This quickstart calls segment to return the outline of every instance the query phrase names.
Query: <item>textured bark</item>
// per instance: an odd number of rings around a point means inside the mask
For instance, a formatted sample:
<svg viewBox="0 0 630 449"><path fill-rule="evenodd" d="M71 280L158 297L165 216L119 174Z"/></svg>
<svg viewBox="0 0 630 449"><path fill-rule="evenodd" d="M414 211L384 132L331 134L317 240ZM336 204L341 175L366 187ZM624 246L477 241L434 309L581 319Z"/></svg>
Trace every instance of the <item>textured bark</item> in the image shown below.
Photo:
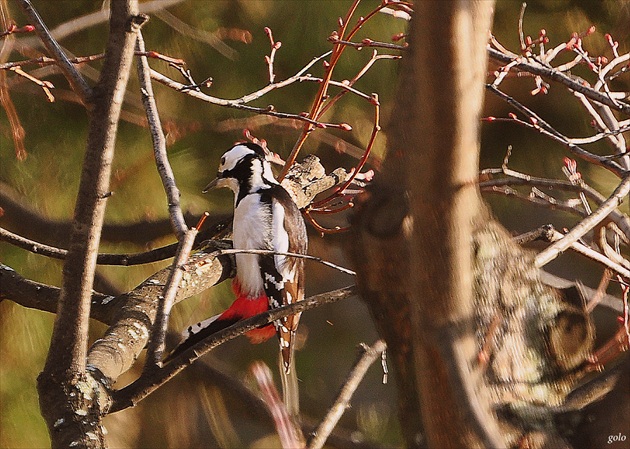
<svg viewBox="0 0 630 449"><path fill-rule="evenodd" d="M485 45L491 21L492 1L432 2L418 2L409 34L410 50L404 61L396 106L388 132L389 150L381 172L369 190L359 199L348 249L358 271L358 285L393 356L399 390L400 418L407 446L441 448L510 447L526 441L531 447L568 446L553 424L544 424L552 414L549 409L563 402L592 346L593 332L581 303L571 303L564 294L543 284L532 262L532 255L521 250L499 224L493 221L481 200L477 183L479 148L479 124L486 64Z"/></svg>
<svg viewBox="0 0 630 449"><path fill-rule="evenodd" d="M119 376L130 368L147 343L156 315L157 297L162 294L172 268L169 266L150 277L129 293L111 299L116 301L118 308L112 324L103 337L95 342L90 349L88 356L88 365L99 372L109 384L113 384ZM193 255L186 266L185 273L176 297L176 302L202 292L230 276L234 265L231 256L214 257L201 250Z"/></svg>
<svg viewBox="0 0 630 449"><path fill-rule="evenodd" d="M91 297L97 255L106 203L118 121L133 54L133 47L137 30L144 19L137 16L137 0L116 0L111 4L110 33L103 70L89 100L90 116L88 138L75 210L68 254L64 264L62 284L50 348L44 369L38 378L38 390L42 414L48 426L52 447L103 447L105 443L100 418L101 386L86 370L87 343Z"/></svg>

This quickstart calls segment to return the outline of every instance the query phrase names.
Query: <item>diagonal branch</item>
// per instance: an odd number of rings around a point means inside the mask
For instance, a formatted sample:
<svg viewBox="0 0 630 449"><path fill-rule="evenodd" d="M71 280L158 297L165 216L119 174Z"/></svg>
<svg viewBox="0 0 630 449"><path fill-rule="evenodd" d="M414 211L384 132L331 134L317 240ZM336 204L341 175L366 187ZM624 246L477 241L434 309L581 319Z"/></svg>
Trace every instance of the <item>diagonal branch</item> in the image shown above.
<svg viewBox="0 0 630 449"><path fill-rule="evenodd" d="M562 252L567 249L580 238L600 223L625 200L626 200L630 191L630 172L624 176L621 182L606 201L599 206L593 213L583 220L561 239L544 250L537 255L534 261L535 266L540 268L554 259Z"/></svg>
<svg viewBox="0 0 630 449"><path fill-rule="evenodd" d="M489 57L497 61L507 64L513 63L515 68L537 75L539 75L547 79L558 82L566 86L572 90L583 94L590 99L610 107L613 110L622 112L630 117L630 104L624 103L613 99L605 93L600 92L571 78L571 77L552 67L546 66L531 58L517 57L516 58L512 55L507 55L487 45L487 50Z"/></svg>
<svg viewBox="0 0 630 449"><path fill-rule="evenodd" d="M150 69L147 58L144 54L146 51L144 41L140 31L137 37L136 50L140 55L137 60L137 68L142 96L142 100L146 113L148 123L151 133L155 158L158 171L167 195L169 214L173 228L177 236L181 238L187 229L186 223L180 205L180 192L176 185L173 172L167 156L166 145L166 139L162 127L153 91L150 75Z"/></svg>
<svg viewBox="0 0 630 449"><path fill-rule="evenodd" d="M185 232L178 246L178 251L169 274L164 290L163 294L158 297L156 317L151 334L151 338L147 350L147 358L143 373L149 373L155 368L162 357L165 346L165 340L170 312L175 301L178 290L184 275L184 271L198 231L195 227Z"/></svg>
<svg viewBox="0 0 630 449"><path fill-rule="evenodd" d="M485 84L486 89L494 94L512 106L527 117L531 123L523 122L521 123L535 129L541 133L552 138L568 147L571 152L576 155L587 161L604 167L614 173L619 177L623 176L624 170L618 163L608 158L594 154L584 149L556 130L537 114L516 100L490 84Z"/></svg>
<svg viewBox="0 0 630 449"><path fill-rule="evenodd" d="M332 406L324 419L313 433L313 437L309 443L308 449L321 449L343 414L350 405L350 400L366 373L369 367L382 355L386 348L386 343L382 340L377 340L371 348L366 345L361 346L363 351L343 385Z"/></svg>
<svg viewBox="0 0 630 449"><path fill-rule="evenodd" d="M56 59L64 75L85 106L91 108L91 102L92 90L75 66L68 58L62 48L53 37L45 24L29 0L17 0L19 4L29 19L34 25L38 35L50 53L52 57Z"/></svg>
<svg viewBox="0 0 630 449"><path fill-rule="evenodd" d="M245 320L240 321L220 331L197 343L173 359L171 363L153 371L150 376L144 376L128 386L113 393L114 402L109 412L116 412L135 405L206 353L218 346L248 331L268 324L278 319L350 297L356 294L356 289L353 285L338 290L313 296L292 304L268 311Z"/></svg>

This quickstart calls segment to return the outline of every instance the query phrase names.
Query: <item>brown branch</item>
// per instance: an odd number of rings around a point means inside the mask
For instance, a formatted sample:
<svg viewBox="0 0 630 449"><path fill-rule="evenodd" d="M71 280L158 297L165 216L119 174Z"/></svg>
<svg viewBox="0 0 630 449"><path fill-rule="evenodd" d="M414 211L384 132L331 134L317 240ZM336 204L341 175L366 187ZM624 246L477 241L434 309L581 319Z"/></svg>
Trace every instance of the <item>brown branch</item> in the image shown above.
<svg viewBox="0 0 630 449"><path fill-rule="evenodd" d="M366 345L362 345L362 352L352 368L336 398L334 403L328 411L326 416L314 432L308 446L309 449L321 449L324 445L328 437L339 421L341 417L350 404L350 400L366 373L369 367L379 358L386 349L386 343L382 340L377 340L371 348Z"/></svg>
<svg viewBox="0 0 630 449"><path fill-rule="evenodd" d="M113 393L114 402L109 412L115 412L135 405L162 385L168 381L199 358L214 348L250 330L267 324L280 318L302 312L352 296L357 292L353 286L310 297L298 302L262 313L251 318L240 321L233 325L202 340L177 356L168 364L152 372L150 376L142 377L128 386Z"/></svg>
<svg viewBox="0 0 630 449"><path fill-rule="evenodd" d="M50 347L43 371L38 380L41 410L49 429L53 447L68 447L76 441L87 447L100 447L105 442L100 421L101 397L96 394L85 396L82 389L96 390L95 382L87 375L86 364L90 309L97 254L109 185L118 121L133 55L136 32L147 17L137 16L137 0L120 0L112 2L110 29L104 64L93 98L73 65L66 60L62 51L52 45L53 41L44 25L26 0L20 1L27 14L32 14L42 38L49 37L48 48L61 62L66 76L90 109L90 117L87 145L75 209L68 255L64 264L63 279ZM55 425L62 418L66 424L60 432ZM85 424L83 417L89 414L90 425ZM85 409L85 414L75 413Z"/></svg>
<svg viewBox="0 0 630 449"><path fill-rule="evenodd" d="M47 312L56 313L57 309L60 289L56 287L26 279L8 265L0 264L0 300L9 300L21 305L21 306ZM90 313L90 317L106 324L112 324L114 316L119 307L120 300L111 296L93 292L91 301L92 305Z"/></svg>
<svg viewBox="0 0 630 449"><path fill-rule="evenodd" d="M338 39L332 39L333 42L338 43L355 48L355 49L360 50L365 47L372 48L382 48L394 50L404 51L409 49L407 44L400 45L391 43L374 41L370 39L365 39L360 42L354 42Z"/></svg>
<svg viewBox="0 0 630 449"><path fill-rule="evenodd" d="M172 270L169 266L152 275L130 292L120 296L120 305L115 322L110 327L102 338L93 344L88 353L88 364L97 368L104 378L112 384L118 377L129 369L147 344L150 331L156 316L157 299L162 293ZM217 257L213 250L222 246L217 242L211 242L213 246L208 246L207 250L194 253L186 266L183 280L180 284L174 302L176 303L191 296L202 292L232 275L234 264L230 256Z"/></svg>
<svg viewBox="0 0 630 449"><path fill-rule="evenodd" d="M34 25L38 35L50 53L58 62L59 67L77 95L81 98L81 100L86 107L91 108L91 102L92 90L83 77L72 62L70 62L67 56L61 47L53 37L45 24L29 0L18 0L18 3L28 18Z"/></svg>
<svg viewBox="0 0 630 449"><path fill-rule="evenodd" d="M97 257L97 264L102 265L114 265L129 266L149 263L159 261L173 257L176 253L177 243L168 245L144 252L127 254L99 253ZM37 254L56 259L64 260L67 255L67 250L60 248L43 244L23 237L1 228L0 229L0 241L5 241L13 245L31 252ZM194 244L198 245L204 241L216 238L218 234L227 230L230 226L229 222L231 217L221 220L198 234Z"/></svg>
<svg viewBox="0 0 630 449"><path fill-rule="evenodd" d="M622 112L630 117L630 104L614 100L606 94L594 89L583 83L576 80L554 68L546 66L534 59L517 56L516 58L512 55L502 53L502 52L487 46L488 55L495 60L507 64L512 63L515 68L531 73L562 84L572 90L583 94L590 99L605 105L616 111Z"/></svg>

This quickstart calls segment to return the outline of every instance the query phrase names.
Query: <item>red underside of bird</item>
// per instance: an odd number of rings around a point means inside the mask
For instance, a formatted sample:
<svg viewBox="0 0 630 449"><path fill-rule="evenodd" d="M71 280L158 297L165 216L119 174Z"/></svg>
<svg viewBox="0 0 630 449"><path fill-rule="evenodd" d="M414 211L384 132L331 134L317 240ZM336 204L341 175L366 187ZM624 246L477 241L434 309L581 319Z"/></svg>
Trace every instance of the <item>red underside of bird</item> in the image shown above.
<svg viewBox="0 0 630 449"><path fill-rule="evenodd" d="M266 312L269 308L268 298L264 292L256 297L251 297L242 291L237 279L232 280L232 288L236 296L235 300L229 308L222 313L216 316L188 328L188 334L185 339L163 362L167 362L205 338L226 328L237 322L257 315L261 313ZM266 341L277 333L272 323L264 326L250 330L245 334L249 341L254 344L258 344Z"/></svg>
<svg viewBox="0 0 630 449"><path fill-rule="evenodd" d="M269 308L268 298L264 292L257 297L250 297L242 291L237 279L232 280L232 288L237 298L230 307L217 318L217 321L223 320L232 322L246 319L267 311ZM245 334L251 343L257 344L269 340L276 332L274 327L271 323L267 325L250 331Z"/></svg>

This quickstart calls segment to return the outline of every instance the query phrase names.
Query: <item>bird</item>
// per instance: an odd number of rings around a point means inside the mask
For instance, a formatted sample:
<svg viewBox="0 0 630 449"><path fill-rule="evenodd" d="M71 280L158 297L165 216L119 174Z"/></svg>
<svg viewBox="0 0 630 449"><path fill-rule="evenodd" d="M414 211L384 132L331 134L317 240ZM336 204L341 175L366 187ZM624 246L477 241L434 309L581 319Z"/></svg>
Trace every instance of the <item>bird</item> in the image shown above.
<svg viewBox="0 0 630 449"><path fill-rule="evenodd" d="M304 298L304 259L286 254L306 255L308 243L306 228L302 214L290 195L274 177L265 149L254 142L236 143L221 156L217 177L203 189L204 194L214 188L228 187L234 194L233 244L234 250L263 250L272 251L276 254L235 253L236 274L232 282L232 288L236 297L231 306L220 314L189 327L184 340L169 357L169 359L204 338L236 322L269 310L299 301ZM295 335L298 327L300 313L273 321L268 325L248 331L246 335L251 343L262 343L276 334L278 338L283 376L289 375L293 369Z"/></svg>

